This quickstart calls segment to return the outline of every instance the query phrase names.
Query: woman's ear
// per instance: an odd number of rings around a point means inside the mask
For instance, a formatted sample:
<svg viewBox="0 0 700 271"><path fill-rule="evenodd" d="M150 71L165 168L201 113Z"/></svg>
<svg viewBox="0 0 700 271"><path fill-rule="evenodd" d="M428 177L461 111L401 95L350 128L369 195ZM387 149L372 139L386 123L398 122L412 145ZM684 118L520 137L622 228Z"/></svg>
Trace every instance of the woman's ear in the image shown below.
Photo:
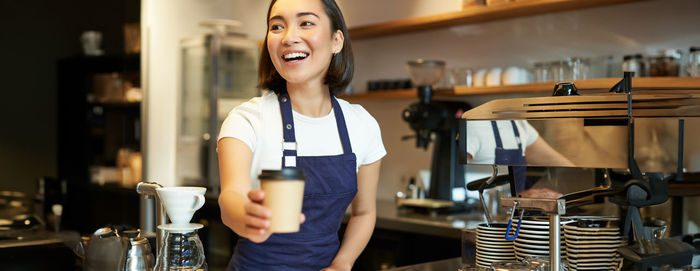
<svg viewBox="0 0 700 271"><path fill-rule="evenodd" d="M332 53L335 54L339 53L343 48L344 40L344 36L341 30L337 30L333 33L332 42L333 42L332 49Z"/></svg>

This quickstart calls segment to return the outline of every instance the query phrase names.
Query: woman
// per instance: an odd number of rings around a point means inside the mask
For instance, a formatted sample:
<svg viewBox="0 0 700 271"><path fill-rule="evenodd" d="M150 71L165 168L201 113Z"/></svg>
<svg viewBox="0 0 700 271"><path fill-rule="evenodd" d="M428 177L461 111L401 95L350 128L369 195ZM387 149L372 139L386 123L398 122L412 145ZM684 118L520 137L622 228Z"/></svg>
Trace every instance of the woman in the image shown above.
<svg viewBox="0 0 700 271"><path fill-rule="evenodd" d="M228 270L349 270L369 240L375 224L376 210L375 201L381 158L386 154L377 121L359 105L353 105L334 97L333 93L347 87L353 75L353 57L343 17L334 0L273 0L268 11L268 30L262 51L259 72L260 87L271 91L232 110L224 122L218 142L218 149L222 190L219 200L223 222L241 237L236 246ZM260 189L257 176L262 169L279 169L283 167L300 167L307 176L299 232L288 234L272 234L267 230L270 223L270 210L261 204L266 194ZM338 239L338 230L348 205L352 206L342 245Z"/></svg>

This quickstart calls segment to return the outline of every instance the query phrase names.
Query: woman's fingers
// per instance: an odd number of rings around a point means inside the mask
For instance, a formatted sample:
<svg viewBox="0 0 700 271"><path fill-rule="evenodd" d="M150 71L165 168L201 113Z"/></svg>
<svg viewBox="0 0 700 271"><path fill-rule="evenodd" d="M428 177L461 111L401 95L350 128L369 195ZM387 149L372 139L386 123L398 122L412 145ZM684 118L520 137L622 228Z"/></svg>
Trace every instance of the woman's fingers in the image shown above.
<svg viewBox="0 0 700 271"><path fill-rule="evenodd" d="M258 243L264 242L265 241L270 237L271 233L268 231L264 229L257 228L251 227L246 226L246 234L247 234L246 238L247 238L253 242Z"/></svg>
<svg viewBox="0 0 700 271"><path fill-rule="evenodd" d="M271 215L271 211L269 208L262 206L262 202L264 198L264 192L261 190L250 190L247 195L251 202L244 206L246 213L253 216L264 218L269 218Z"/></svg>
<svg viewBox="0 0 700 271"><path fill-rule="evenodd" d="M252 202L251 202L244 205L244 209L246 213L246 214L257 217L269 219L271 215L271 210L268 208L260 204Z"/></svg>
<svg viewBox="0 0 700 271"><path fill-rule="evenodd" d="M267 240L271 234L268 230L270 223L271 210L268 208L258 203L252 201L244 205L244 209L247 215L244 218L246 237L252 241L252 242L259 243L263 242ZM252 195L252 198L255 198L255 195ZM249 192L249 198L251 195Z"/></svg>
<svg viewBox="0 0 700 271"><path fill-rule="evenodd" d="M262 202L264 198L264 191L260 190L252 190L248 192L248 198L252 201L258 203L262 203Z"/></svg>
<svg viewBox="0 0 700 271"><path fill-rule="evenodd" d="M300 216L300 224L303 224L305 222L306 218L304 214L302 213Z"/></svg>
<svg viewBox="0 0 700 271"><path fill-rule="evenodd" d="M254 216L249 215L244 218L246 226L249 227L262 229L266 229L268 228L270 224L270 220L266 218L262 218Z"/></svg>
<svg viewBox="0 0 700 271"><path fill-rule="evenodd" d="M244 218L246 237L252 241L258 243L263 242L268 239L271 234L268 230L270 223L271 210L261 204L264 194L259 190L253 190L248 193L248 196L251 201L244 205L244 210L247 214Z"/></svg>

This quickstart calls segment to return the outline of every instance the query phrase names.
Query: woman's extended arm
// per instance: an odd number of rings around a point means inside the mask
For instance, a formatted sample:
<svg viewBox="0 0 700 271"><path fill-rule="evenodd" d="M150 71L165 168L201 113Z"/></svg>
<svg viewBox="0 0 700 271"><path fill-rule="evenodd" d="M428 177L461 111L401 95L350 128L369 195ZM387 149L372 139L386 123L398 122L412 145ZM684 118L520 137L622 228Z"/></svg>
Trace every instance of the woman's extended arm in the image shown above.
<svg viewBox="0 0 700 271"><path fill-rule="evenodd" d="M233 138L222 138L218 143L218 153L220 174L221 192L218 200L221 211L221 215L223 223L234 231L238 235L249 239L254 242L263 242L272 234L266 230L269 226L269 219L271 212L269 209L261 205L264 194L262 190L252 190L250 175L253 154L249 146L240 140Z"/></svg>
<svg viewBox="0 0 700 271"><path fill-rule="evenodd" d="M376 219L376 196L381 160L371 164L360 166L358 172L358 191L351 205L351 216L348 222L341 246L330 267L323 270L351 270L352 266L363 250L369 241L374 230Z"/></svg>
<svg viewBox="0 0 700 271"><path fill-rule="evenodd" d="M536 141L526 148L526 159L528 165L551 166L558 166L573 167L574 165L570 160L551 147L540 135L536 140Z"/></svg>

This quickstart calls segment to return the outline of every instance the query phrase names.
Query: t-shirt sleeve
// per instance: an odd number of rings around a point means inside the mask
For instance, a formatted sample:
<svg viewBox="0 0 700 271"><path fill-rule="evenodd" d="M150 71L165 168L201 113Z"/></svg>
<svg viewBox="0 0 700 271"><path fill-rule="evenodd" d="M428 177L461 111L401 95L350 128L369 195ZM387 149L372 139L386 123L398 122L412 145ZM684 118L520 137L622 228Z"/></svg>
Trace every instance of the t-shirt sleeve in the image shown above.
<svg viewBox="0 0 700 271"><path fill-rule="evenodd" d="M528 121L524 120L520 120L519 126L523 129L524 129L525 139L525 146L527 147L534 143L537 139L539 137L539 133L538 132Z"/></svg>
<svg viewBox="0 0 700 271"><path fill-rule="evenodd" d="M467 122L466 152L474 158L479 156L478 155L479 148L481 144L479 136L484 131L480 131L478 126L471 122Z"/></svg>
<svg viewBox="0 0 700 271"><path fill-rule="evenodd" d="M253 151L255 151L256 141L256 127L260 125L261 117L258 100L257 102L255 99L238 106L229 112L222 125L219 135L218 140L228 137L239 139L247 145Z"/></svg>
<svg viewBox="0 0 700 271"><path fill-rule="evenodd" d="M384 157L387 153L383 144L380 127L376 119L372 116L360 105L355 105L360 116L361 123L365 124L366 134L367 136L363 148L364 148L362 157L358 157L358 165L366 165L374 163Z"/></svg>

